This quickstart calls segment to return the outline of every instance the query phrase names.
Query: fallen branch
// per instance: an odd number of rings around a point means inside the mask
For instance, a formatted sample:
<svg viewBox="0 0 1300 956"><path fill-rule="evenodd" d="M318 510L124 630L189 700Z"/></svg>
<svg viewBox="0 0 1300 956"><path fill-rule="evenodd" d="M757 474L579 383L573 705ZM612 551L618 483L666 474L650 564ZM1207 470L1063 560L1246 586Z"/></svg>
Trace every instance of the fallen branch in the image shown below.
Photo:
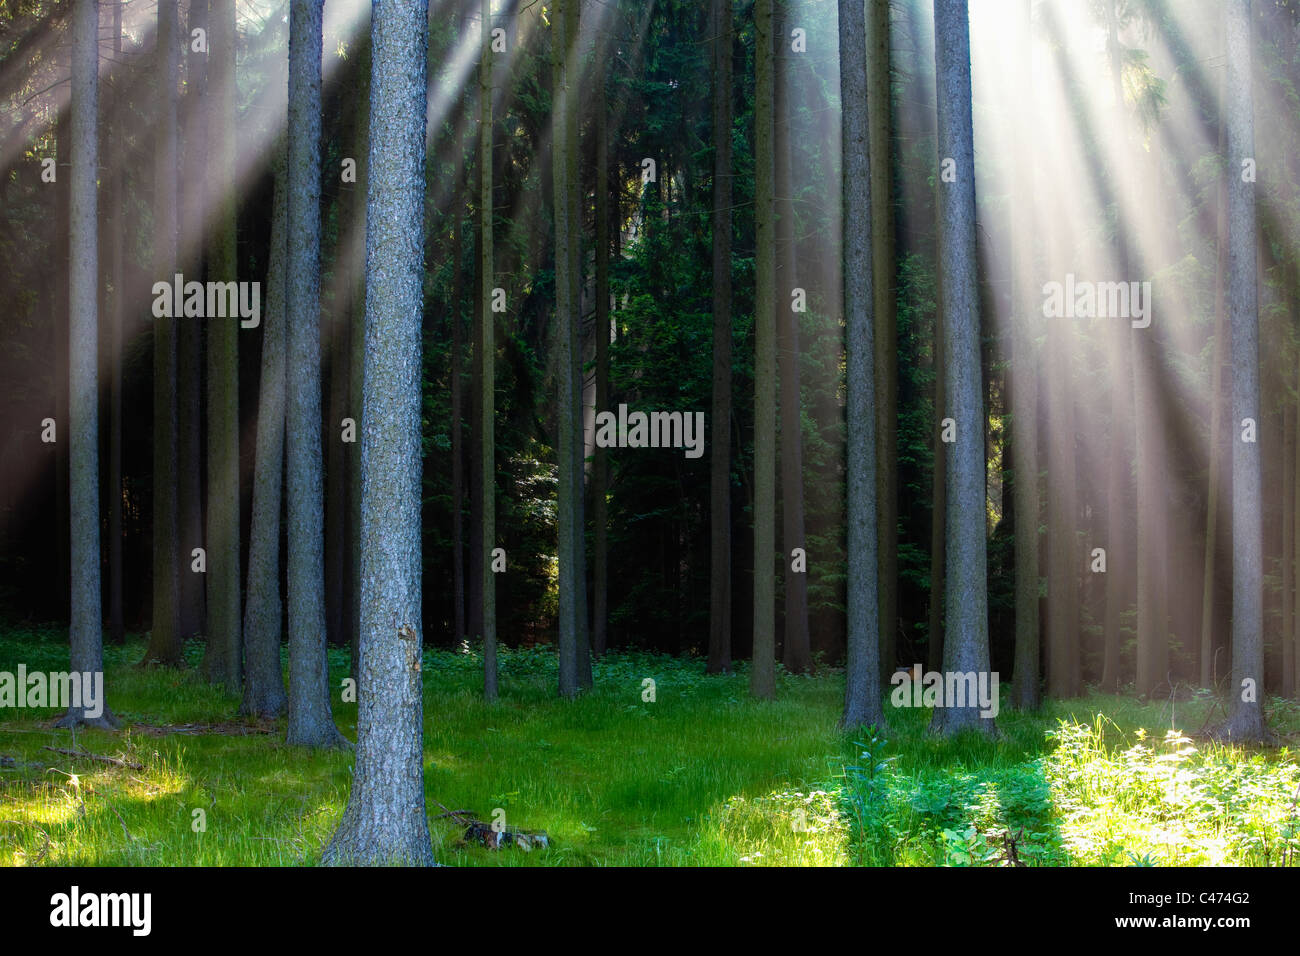
<svg viewBox="0 0 1300 956"><path fill-rule="evenodd" d="M139 770L144 770L144 765L109 756L92 753L84 750L78 751L46 746L41 749L69 756L88 758L126 769Z"/></svg>

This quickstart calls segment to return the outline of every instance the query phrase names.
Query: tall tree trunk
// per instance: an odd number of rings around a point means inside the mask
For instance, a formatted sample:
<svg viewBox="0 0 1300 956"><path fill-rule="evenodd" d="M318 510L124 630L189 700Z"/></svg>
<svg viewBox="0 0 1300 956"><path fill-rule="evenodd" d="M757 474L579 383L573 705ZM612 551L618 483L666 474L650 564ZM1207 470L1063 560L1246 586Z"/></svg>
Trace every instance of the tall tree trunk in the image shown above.
<svg viewBox="0 0 1300 956"><path fill-rule="evenodd" d="M935 0L935 33L938 116L938 156L954 159L955 181L939 183L941 250L939 277L943 295L946 357L945 380L957 437L949 449L946 537L945 637L943 671L984 675L989 671L988 604L986 566L984 422L980 364L980 329L976 270L975 201L970 52L967 0ZM935 711L931 726L933 731L947 736L968 728L993 733L993 718L982 715L978 703L967 700L962 707L951 701Z"/></svg>
<svg viewBox="0 0 1300 956"><path fill-rule="evenodd" d="M180 577L180 633L185 639L206 631L205 576L192 570L191 551L204 545L202 478L202 322L182 321L178 323L177 411L178 415L178 510ZM183 252L187 253L182 266L187 278L203 280L204 253L203 244L208 209L205 196L207 155L205 141L207 105L205 101L207 53L194 51L192 43L186 44L185 151L185 179L181 186L185 208L181 223ZM207 29L207 0L190 0L188 30Z"/></svg>
<svg viewBox="0 0 1300 956"><path fill-rule="evenodd" d="M496 544L495 501L495 321L492 309L494 273L493 198L493 122L491 42L491 0L482 0L482 34L481 38L479 160L480 175L479 230L479 337L476 360L479 394L477 405L479 432L476 450L480 456L478 490L480 496L481 538L475 564L479 572L481 607L479 611L484 647L484 697L490 702L498 698L495 579L490 555Z"/></svg>
<svg viewBox="0 0 1300 956"><path fill-rule="evenodd" d="M582 530L578 505L581 474L574 467L580 453L574 445L582 440L573 409L579 358L576 354L577 333L571 271L575 260L570 251L576 225L570 221L568 126L570 87L567 46L568 22L575 0L556 0L552 25L553 65L552 121L553 202L555 222L556 319L555 323L558 443L558 498L557 502L559 598L559 695L573 698L580 691L580 662L578 644L582 637L578 592L581 587L579 554Z"/></svg>
<svg viewBox="0 0 1300 956"><path fill-rule="evenodd" d="M361 513L361 444L355 442L349 445L348 462L348 588L347 625L349 629L351 676L360 682ZM348 270L353 282L350 304L349 405L359 436L364 430L364 368L366 344L366 306L365 242L359 247L354 266ZM370 14L368 7L359 28L363 32L358 67L357 115L352 155L357 163L357 187L353 191L353 202L362 204L358 220L365 230L365 217L368 207L366 192L369 180L369 121L371 98L370 80L372 73Z"/></svg>
<svg viewBox="0 0 1300 956"><path fill-rule="evenodd" d="M774 187L777 214L775 232L778 277L777 330L778 373L780 393L780 453L782 504L782 566L785 585L783 624L783 664L790 673L804 674L812 669L808 614L807 573L793 570L793 550L806 549L803 498L802 409L799 367L799 318L793 307L792 293L798 282L794 252L795 232L791 173L793 104L790 55L787 46L789 6L782 3L783 28L776 31L779 41L774 59L774 114L780 121L775 123Z"/></svg>
<svg viewBox="0 0 1300 956"><path fill-rule="evenodd" d="M933 445L933 468L931 497L930 582L928 616L926 670L937 671L942 667L944 642L945 544L948 451L946 443L941 440L941 426L936 422ZM933 337L934 403L935 414L940 421L949 414L946 381L946 367L947 363L943 324L943 292L939 289ZM942 246L937 250L942 257Z"/></svg>
<svg viewBox="0 0 1300 956"><path fill-rule="evenodd" d="M1298 554L1293 556L1296 562L1296 574L1293 578L1293 583L1300 574L1300 408L1296 408L1295 425L1296 430L1293 440L1295 455L1293 464L1292 515L1293 526L1292 537L1293 548ZM1292 662L1291 685L1295 694L1300 696L1300 589L1298 589L1293 607L1292 631L1284 634L1284 640L1290 640L1292 647ZM1292 303L1296 303L1296 296L1300 289L1300 266L1293 265L1289 268L1292 285Z"/></svg>
<svg viewBox="0 0 1300 956"><path fill-rule="evenodd" d="M123 605L123 521L122 442L123 438L122 397L122 348L125 307L125 273L122 248L123 242L109 242L109 274L113 289L109 304L109 365L110 387L109 407L110 427L109 432L108 519L109 609L109 640L118 645L125 643ZM112 228L120 235L127 235L126 208L126 161L121 117L112 117L110 156L112 191L109 203ZM118 0L112 7L113 29L112 51L115 62L122 60L122 16L124 0ZM124 111L125 98L120 92L114 94L110 102L110 115Z"/></svg>
<svg viewBox="0 0 1300 956"><path fill-rule="evenodd" d="M1232 426L1234 430L1232 464L1233 591L1232 638L1232 669L1228 687L1235 706L1229 718L1215 730L1218 736L1235 741L1261 741L1271 737L1264 721L1261 697L1264 689L1263 670L1261 469L1259 442L1245 440L1246 419L1252 420L1257 434L1260 420L1259 345L1256 274L1256 216L1254 182L1243 182L1242 161L1254 156L1251 21L1251 0L1226 0L1225 31L1227 45L1228 163L1229 176L1227 201L1228 251L1227 287L1232 344Z"/></svg>
<svg viewBox="0 0 1300 956"><path fill-rule="evenodd" d="M61 620L68 618L70 593L70 543L71 529L69 517L70 494L69 481L70 457L69 440L54 442L55 530L53 545L56 587L54 614ZM54 303L53 342L55 394L55 418L60 427L70 428L69 412L70 365L69 342L71 334L70 291L66 281L56 282L53 294ZM55 127L57 162L64 169L65 181L55 185L55 216L57 224L54 240L56 267L61 275L68 276L71 263L70 236L64 225L71 221L70 178L72 143L70 108L59 111Z"/></svg>
<svg viewBox="0 0 1300 956"><path fill-rule="evenodd" d="M873 269L874 221L870 119L869 78L864 7L858 0L839 0L843 220L842 225L844 308L846 327L847 448L847 650L845 703L841 725L850 729L864 724L885 725L881 703L880 642L873 629L882 626L877 599L880 582L876 567L878 510L872 498L879 487L875 473L879 465L876 430L875 333L872 311L880 301L872 294L877 271Z"/></svg>
<svg viewBox="0 0 1300 956"><path fill-rule="evenodd" d="M565 20L566 49L565 54L567 91L565 97L566 200L569 204L569 275L573 321L571 328L573 372L571 379L572 398L568 406L575 417L573 446L575 533L575 562L578 682L581 689L589 689L593 686L587 592L585 514L585 431L582 325L583 263L581 244L584 224L579 143L579 108L581 101L581 69L579 33L582 0L570 0Z"/></svg>
<svg viewBox="0 0 1300 956"><path fill-rule="evenodd" d="M275 178L265 312L262 319L263 332L247 586L244 626L246 665L241 714L277 718L285 712L287 702L281 660L283 621L280 564L282 487L286 416L285 299L288 235L288 185L285 143L282 139L274 145Z"/></svg>
<svg viewBox="0 0 1300 956"><path fill-rule="evenodd" d="M181 320L174 316L154 319L153 405L153 594L151 635L144 659L147 663L174 666L183 663L183 649L178 617L179 562L177 480L177 359L176 330ZM177 0L159 0L156 42L160 121L155 149L155 224L153 259L155 276L170 277L177 271L178 213L177 84L180 48Z"/></svg>
<svg viewBox="0 0 1300 956"><path fill-rule="evenodd" d="M609 409L610 286L609 282L610 226L608 132L608 105L606 99L606 75L608 68L608 41L602 39L594 84L595 186L594 192L595 270L595 407L598 412ZM608 458L606 449L596 444L593 453L592 484L593 517L592 653L597 658L603 657L607 644L608 610Z"/></svg>
<svg viewBox="0 0 1300 956"><path fill-rule="evenodd" d="M464 506L464 445L462 432L464 423L463 356L463 318L462 311L464 283L463 244L463 203L465 198L459 185L453 200L453 234L452 238L453 282L450 322L452 328L451 381L452 536L453 558L453 641L457 644L466 639L465 622ZM460 153L464 153L462 141Z"/></svg>
<svg viewBox="0 0 1300 956"><path fill-rule="evenodd" d="M1037 420L1038 386L1038 359L1034 345L1034 317L1037 300L1033 271L1031 203L1017 202L1013 207L1011 226L1012 249L1012 413L1013 520L1015 532L1015 648L1012 694L1013 706L1032 711L1041 705L1039 630L1039 476ZM1018 48L1029 51L1031 14L1030 0L1021 0L1014 11L1013 36ZM1016 150L1014 180L1025 185L1035 183L1026 155ZM1025 90L1032 70L1028 52L1018 59L1018 84ZM1017 137L1029 133L1029 120L1022 111L1017 118Z"/></svg>
<svg viewBox="0 0 1300 956"><path fill-rule="evenodd" d="M710 630L707 673L727 673L731 671L732 571L730 438L732 339L731 318L732 296L731 256L732 242L732 96L733 25L732 0L713 0L713 83L712 98L714 153L712 220L713 341L711 431L710 523L711 545L710 574Z"/></svg>
<svg viewBox="0 0 1300 956"><path fill-rule="evenodd" d="M296 374L286 384L286 428L288 548L289 705L286 739L290 745L325 747L345 744L331 717L324 603L323 518L323 486L321 437L320 332L320 164L322 0L290 0L290 23L288 133L287 137L288 233L286 299L287 352Z"/></svg>
<svg viewBox="0 0 1300 956"><path fill-rule="evenodd" d="M753 649L750 686L753 697L775 698L775 582L774 578L775 538L775 446L776 412L775 273L773 0L756 0L754 7L755 27L755 251L755 318L754 531Z"/></svg>
<svg viewBox="0 0 1300 956"><path fill-rule="evenodd" d="M240 530L238 372L238 318L214 319L206 319L208 330L208 512L207 521L208 645L204 663L208 679L225 685L228 693L239 692L242 674L242 648L240 620ZM235 63L236 25L234 0L211 0L209 43L211 66L208 100L211 109L208 142L210 198L208 202L211 242L208 254L210 279L222 282L237 281L235 141L236 117Z"/></svg>
<svg viewBox="0 0 1300 956"><path fill-rule="evenodd" d="M96 0L74 0L71 109L70 242L69 294L70 318L69 459L71 587L70 664L73 672L94 674L103 672L98 491L97 328L98 317L97 166L98 6ZM104 699L91 703L83 699L72 702L55 726L73 728L82 725L110 728L118 726Z"/></svg>
<svg viewBox="0 0 1300 956"><path fill-rule="evenodd" d="M892 111L889 3L870 3L867 21L868 63L866 96L870 120L868 135L871 160L871 217L875 350L874 354L876 467L875 475L880 674L889 674L894 670L898 629L898 575L897 542L898 509L897 446L898 363L895 294L895 253L891 126Z"/></svg>
<svg viewBox="0 0 1300 956"><path fill-rule="evenodd" d="M420 452L420 392L426 108L427 5L425 0L375 0L373 7L370 158L368 168L365 404L362 435L361 660L359 666L357 744L352 788L345 814L322 857L324 864L431 864L433 860L423 783L421 647Z"/></svg>

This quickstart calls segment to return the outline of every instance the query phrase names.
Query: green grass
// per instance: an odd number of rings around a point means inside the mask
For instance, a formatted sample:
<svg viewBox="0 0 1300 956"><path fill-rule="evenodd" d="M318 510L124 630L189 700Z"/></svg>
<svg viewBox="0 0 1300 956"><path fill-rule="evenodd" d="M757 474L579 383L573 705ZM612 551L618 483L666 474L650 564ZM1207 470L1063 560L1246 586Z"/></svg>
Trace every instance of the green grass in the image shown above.
<svg viewBox="0 0 1300 956"><path fill-rule="evenodd" d="M1163 742L1170 708L1106 696L1050 705L1039 714L1000 714L1001 739L932 740L925 732L928 711L895 710L879 739L836 731L844 687L839 672L807 679L781 674L777 702L750 700L746 674L705 678L701 661L618 652L595 665L596 689L574 701L557 700L554 656L548 648L501 653L501 702L482 703L479 655L435 650L425 653L425 774L428 811L468 810L489 823L499 809L508 825L548 832L551 846L529 852L461 845L462 827L447 819L430 819L436 858L451 865L993 865L1011 862L1006 832L1016 835L1014 855L1027 864L1293 863L1298 843L1294 795L1300 774L1291 749L1260 751ZM0 710L0 865L315 864L347 801L351 756L343 752L315 753L283 745L283 721L259 727L232 718L238 702L204 683L196 671L141 670L142 641L105 649L109 703L127 725L119 734L48 728L53 711ZM67 668L66 632L50 631L0 636L0 670ZM1177 723L1195 730L1215 704L1204 698L1177 705ZM1274 701L1276 731L1294 733L1300 721L1294 705ZM141 770L44 750L48 746L119 757ZM335 716L346 735L355 738L356 706L335 700ZM331 654L333 687L346 676L346 655ZM654 680L654 701L643 700L647 677ZM201 646L187 651L196 666Z"/></svg>

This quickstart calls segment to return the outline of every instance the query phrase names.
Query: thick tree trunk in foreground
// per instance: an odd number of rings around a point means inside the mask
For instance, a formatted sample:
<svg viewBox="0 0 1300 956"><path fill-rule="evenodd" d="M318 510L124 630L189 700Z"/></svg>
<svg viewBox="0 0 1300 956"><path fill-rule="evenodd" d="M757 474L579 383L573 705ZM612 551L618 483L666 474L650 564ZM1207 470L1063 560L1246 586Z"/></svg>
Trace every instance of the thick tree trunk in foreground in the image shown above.
<svg viewBox="0 0 1300 956"><path fill-rule="evenodd" d="M365 404L362 438L361 652L358 694L358 734L353 784L343 819L322 856L324 864L432 864L433 854L425 807L423 765L420 508L421 326L423 311L423 253L427 4L422 0L376 0L373 7L370 159L368 164Z"/></svg>
<svg viewBox="0 0 1300 956"><path fill-rule="evenodd" d="M949 447L947 508L944 671L982 675L989 671L985 521L985 463L975 239L975 204L970 52L967 0L935 0L935 14L939 157L955 160L955 181L939 183L941 250L939 277L943 294L947 391L957 439ZM946 735L969 729L994 732L993 718L981 716L977 701L958 707L953 700L933 714L932 731Z"/></svg>
<svg viewBox="0 0 1300 956"><path fill-rule="evenodd" d="M98 10L96 0L74 0L71 112L70 239L69 297L70 317L69 462L71 586L70 661L72 671L93 674L103 672L98 483L98 445L97 328L98 316L97 169L97 124ZM111 729L119 725L101 698L102 712L95 714L83 699L71 705L55 726L72 728L85 725Z"/></svg>
<svg viewBox="0 0 1300 956"><path fill-rule="evenodd" d="M1251 0L1227 0L1225 14L1227 51L1228 157L1228 296L1232 346L1232 498L1233 566L1232 668L1228 686L1234 708L1229 718L1214 731L1218 737L1235 741L1264 741L1270 736L1264 721L1261 697L1264 692L1261 467L1258 437L1260 419L1259 348L1256 272L1256 228L1255 183L1243 181L1242 160L1254 156L1251 27ZM1255 441L1244 441L1247 418L1255 423Z"/></svg>
<svg viewBox="0 0 1300 956"><path fill-rule="evenodd" d="M868 73L863 5L857 0L839 0L840 70L842 112L843 270L847 360L847 583L847 651L845 704L841 725L849 729L865 724L884 725L881 692L877 556L876 459L875 373L874 308L871 232L873 214L869 158Z"/></svg>

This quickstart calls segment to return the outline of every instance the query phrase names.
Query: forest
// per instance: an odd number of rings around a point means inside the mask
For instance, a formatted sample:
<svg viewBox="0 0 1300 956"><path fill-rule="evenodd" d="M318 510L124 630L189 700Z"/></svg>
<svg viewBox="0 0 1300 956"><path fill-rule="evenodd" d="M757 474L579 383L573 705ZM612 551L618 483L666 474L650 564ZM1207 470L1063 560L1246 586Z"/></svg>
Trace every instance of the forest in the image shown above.
<svg viewBox="0 0 1300 956"><path fill-rule="evenodd" d="M1295 866L1300 858L1300 1L1256 0L0 0L0 864L7 866Z"/></svg>

